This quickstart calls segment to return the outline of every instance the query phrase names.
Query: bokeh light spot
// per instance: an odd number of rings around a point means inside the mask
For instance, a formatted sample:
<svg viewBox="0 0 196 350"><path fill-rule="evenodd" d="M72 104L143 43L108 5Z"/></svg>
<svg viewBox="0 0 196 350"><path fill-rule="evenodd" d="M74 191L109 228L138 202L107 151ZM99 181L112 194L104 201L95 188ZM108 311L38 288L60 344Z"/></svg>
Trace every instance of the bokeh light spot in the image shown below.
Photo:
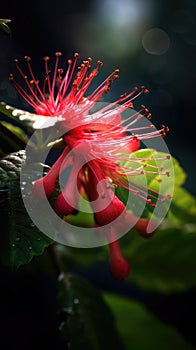
<svg viewBox="0 0 196 350"><path fill-rule="evenodd" d="M170 44L170 40L168 34L164 31L162 29L156 28L152 28L145 33L143 37L142 42L144 48L147 53L155 55L161 55L165 53L166 53L169 48Z"/></svg>

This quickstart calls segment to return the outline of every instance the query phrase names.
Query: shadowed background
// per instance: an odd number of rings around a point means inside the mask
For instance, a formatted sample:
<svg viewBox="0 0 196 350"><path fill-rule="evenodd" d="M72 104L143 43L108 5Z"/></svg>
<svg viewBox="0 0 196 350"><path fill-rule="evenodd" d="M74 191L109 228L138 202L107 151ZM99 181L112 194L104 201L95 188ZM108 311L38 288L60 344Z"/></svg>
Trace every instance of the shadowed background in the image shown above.
<svg viewBox="0 0 196 350"><path fill-rule="evenodd" d="M95 65L98 59L102 60L104 64L100 71L97 81L101 81L115 68L120 68L120 79L113 84L111 91L104 99L109 102L119 97L122 92L128 92L135 86L144 85L150 90L150 94L144 96L136 103L136 107L145 103L152 113L152 122L159 128L161 124L167 124L171 128L166 140L171 153L178 159L188 175L185 187L192 193L196 194L195 183L195 155L194 151L195 131L194 127L195 101L195 52L196 38L194 22L195 1L170 0L131 0L67 1L36 0L32 1L10 1L4 2L4 7L0 14L1 18L10 18L12 21L10 25L12 32L11 36L0 32L0 100L21 108L28 108L8 81L8 74L15 71L13 60L29 54L32 58L32 64L37 75L43 74L43 56L54 56L55 51L63 51L62 66L65 67L67 58L72 58L73 52L79 52L82 60L91 56ZM177 296L165 297L157 295L145 294L133 288L129 290L122 284L114 282L106 270L106 276L100 277L100 265L95 273L94 269L81 270L77 272L86 276L96 286L110 291L115 290L125 295L131 295L146 303L150 309L162 319L175 325L191 342L195 343L194 333L191 324L194 293L190 292ZM9 280L6 275L3 280L6 288L11 289L13 279ZM20 305L25 311L29 301L19 298ZM42 282L41 287L44 291L50 282ZM20 279L21 293L25 293L25 289ZM54 312L53 306L49 313L52 318ZM53 320L47 329L53 327ZM46 301L42 308L47 308ZM55 291L53 291L52 301L54 297ZM29 289L30 283L27 279Z"/></svg>

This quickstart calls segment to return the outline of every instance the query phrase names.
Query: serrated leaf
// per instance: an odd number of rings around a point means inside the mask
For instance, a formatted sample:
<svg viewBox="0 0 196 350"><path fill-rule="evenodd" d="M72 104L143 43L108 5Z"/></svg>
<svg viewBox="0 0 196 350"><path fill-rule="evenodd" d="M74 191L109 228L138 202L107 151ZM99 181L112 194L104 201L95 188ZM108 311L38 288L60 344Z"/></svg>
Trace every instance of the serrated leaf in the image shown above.
<svg viewBox="0 0 196 350"><path fill-rule="evenodd" d="M46 247L52 242L49 238L39 231L39 230L34 224L28 215L24 206L23 201L21 196L20 183L16 181L8 184L8 188L3 190L3 199L1 195L2 193L0 189L0 222L3 222L3 227L1 227L1 237L3 249L0 259L2 264L9 267L14 270L18 268L20 265L27 264L36 255L41 255ZM7 196L5 199L5 191L7 191Z"/></svg>
<svg viewBox="0 0 196 350"><path fill-rule="evenodd" d="M28 263L35 255L41 255L44 249L53 241L39 231L30 218L24 206L21 194L20 184L19 180L21 167L25 160L26 156L25 151L20 151L11 154L0 160L0 204L1 240L2 244L0 244L2 250L0 258L2 264L10 267L13 269L17 269L20 265Z"/></svg>
<svg viewBox="0 0 196 350"><path fill-rule="evenodd" d="M72 350L107 350L111 348L120 350L125 349L119 337L111 311L103 299L100 293L86 281L79 276L69 275L60 275L59 280L59 293L58 297L59 309L59 317L61 321L59 329L66 345Z"/></svg>
<svg viewBox="0 0 196 350"><path fill-rule="evenodd" d="M6 187L8 183L12 181L19 180L20 172L21 167L24 162L26 158L26 154L24 150L20 150L20 151L7 155L7 156L0 160L0 188L2 188Z"/></svg>
<svg viewBox="0 0 196 350"><path fill-rule="evenodd" d="M174 327L165 324L157 319L153 314L149 312L145 306L131 299L125 298L115 295L105 293L104 298L112 310L116 318L117 324L118 329L124 342L126 350L134 349L135 350L142 350L146 349L153 350L166 350L164 349L171 350L175 349L182 350L194 350L193 346L187 341L183 337Z"/></svg>
<svg viewBox="0 0 196 350"><path fill-rule="evenodd" d="M195 253L196 249L196 226L192 224L188 224L180 227L163 227L157 231L155 235L147 240L140 237L137 233L133 231L123 238L123 253L132 266L132 271L128 279L128 281L132 282L147 290L156 291L164 293L181 292L187 290L196 286L196 277L195 273L196 265Z"/></svg>

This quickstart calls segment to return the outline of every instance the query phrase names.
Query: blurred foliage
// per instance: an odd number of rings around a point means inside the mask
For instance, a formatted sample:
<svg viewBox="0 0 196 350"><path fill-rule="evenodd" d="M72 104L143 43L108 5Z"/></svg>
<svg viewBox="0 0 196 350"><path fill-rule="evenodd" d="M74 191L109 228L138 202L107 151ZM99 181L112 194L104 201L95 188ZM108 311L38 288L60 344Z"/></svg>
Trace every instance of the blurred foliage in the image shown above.
<svg viewBox="0 0 196 350"><path fill-rule="evenodd" d="M116 316L117 326L124 342L126 350L130 350L131 348L135 350L141 350L145 349L156 350L158 349L163 350L167 349L170 350L176 349L183 350L192 350L195 348L185 340L175 328L167 325L160 321L143 305L135 301L130 298L127 298L113 294L104 293L104 298L113 311L115 318Z"/></svg>
<svg viewBox="0 0 196 350"><path fill-rule="evenodd" d="M195 270L196 264L195 258L196 238L196 225L186 225L179 227L172 227L170 223L168 227L166 225L158 230L154 236L147 240L143 240L135 233L130 233L130 238L126 237L128 241L123 242L123 248L124 254L132 266L132 273L128 279L131 282L135 283L146 290L154 291L164 293L170 293L186 291L196 286Z"/></svg>
<svg viewBox="0 0 196 350"><path fill-rule="evenodd" d="M88 283L87 281L78 276L62 274L59 277L59 291L58 295L59 317L61 321L59 326L60 334L71 350L97 350L101 349L106 350L109 348L123 350L124 348L117 330L115 326L115 321L110 309L99 291Z"/></svg>

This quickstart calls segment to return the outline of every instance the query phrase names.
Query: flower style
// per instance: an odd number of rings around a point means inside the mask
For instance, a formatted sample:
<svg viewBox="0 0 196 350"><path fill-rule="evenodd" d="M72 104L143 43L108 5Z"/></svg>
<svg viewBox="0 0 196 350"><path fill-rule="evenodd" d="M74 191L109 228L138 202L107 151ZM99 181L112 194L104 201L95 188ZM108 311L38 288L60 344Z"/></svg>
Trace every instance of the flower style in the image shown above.
<svg viewBox="0 0 196 350"><path fill-rule="evenodd" d="M157 195L155 191L140 184L136 179L143 174L155 174L159 169L155 165L149 170L145 170L146 165L143 159L130 156L139 149L141 140L165 136L168 128L164 126L159 130L153 130L153 125L136 126L138 122L144 118L150 119L151 115L147 108L143 105L139 111L135 112L133 108L133 101L141 95L149 92L143 85L140 89L134 88L130 93L121 95L119 99L102 107L96 112L91 112L96 103L104 93L108 93L112 82L118 78L119 69L113 72L92 92L86 93L103 63L99 61L94 69L90 68L93 60L89 58L83 62L76 73L77 60L79 55L76 53L73 61L69 59L66 73L59 66L59 60L61 53L57 51L55 65L52 79L50 78L49 57L44 57L45 67L45 75L42 88L34 75L30 62L30 57L25 56L30 78L26 76L20 68L18 60L15 61L17 68L24 79L26 86L26 90L17 82L12 74L10 78L17 90L29 105L33 107L36 114L48 117L57 117L61 120L60 124L64 131L63 135L64 149L59 157L44 177L34 182L33 187L33 194L40 198L40 186L44 186L46 195L48 199L53 193L60 174L67 166L72 165L67 181L62 191L58 196L55 203L55 212L66 220L66 216L75 213L80 196L85 194L93 210L95 226L103 228L107 225L106 235L109 243L111 273L117 278L122 279L128 276L130 269L128 262L122 256L113 223L118 217L122 216L121 225L125 225L129 221L135 222L134 227L140 235L147 237L151 235L147 233L148 220L137 218L127 210L125 205L115 193L115 187L121 187L130 191L132 195L141 198L150 206L156 206ZM122 116L124 111L130 109L130 116L125 120ZM129 160L137 166L126 166L121 164ZM158 200L163 201L168 197L160 194ZM163 175L170 175L166 171Z"/></svg>

